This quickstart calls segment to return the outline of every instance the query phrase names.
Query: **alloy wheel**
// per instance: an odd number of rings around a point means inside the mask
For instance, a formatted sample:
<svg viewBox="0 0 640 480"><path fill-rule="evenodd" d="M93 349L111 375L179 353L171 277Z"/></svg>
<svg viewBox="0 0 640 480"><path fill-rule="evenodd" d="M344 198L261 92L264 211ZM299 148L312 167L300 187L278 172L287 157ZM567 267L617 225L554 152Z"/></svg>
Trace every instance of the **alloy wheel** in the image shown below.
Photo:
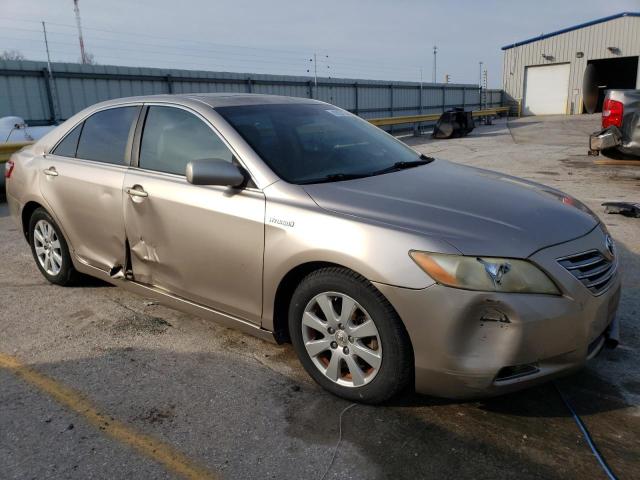
<svg viewBox="0 0 640 480"><path fill-rule="evenodd" d="M47 274L55 277L59 274L62 267L62 253L60 241L53 226L48 221L40 219L36 224L34 228L34 245L37 258L40 265Z"/></svg>
<svg viewBox="0 0 640 480"><path fill-rule="evenodd" d="M377 375L382 363L382 346L378 330L373 320L364 308L348 295L336 292L325 292L315 296L306 306L302 320L302 337L306 351L316 367L331 381L340 385L350 387L359 387L368 383Z"/></svg>

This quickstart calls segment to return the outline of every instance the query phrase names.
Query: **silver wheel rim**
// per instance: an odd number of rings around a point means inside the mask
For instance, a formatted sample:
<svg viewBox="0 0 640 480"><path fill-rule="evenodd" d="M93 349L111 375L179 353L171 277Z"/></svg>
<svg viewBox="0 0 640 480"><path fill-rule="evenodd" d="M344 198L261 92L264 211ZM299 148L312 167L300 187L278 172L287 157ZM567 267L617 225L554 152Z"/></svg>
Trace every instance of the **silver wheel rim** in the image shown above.
<svg viewBox="0 0 640 480"><path fill-rule="evenodd" d="M34 244L37 258L40 265L46 273L52 276L58 275L62 267L62 254L60 241L52 225L47 220L39 220L36 224L34 230Z"/></svg>
<svg viewBox="0 0 640 480"><path fill-rule="evenodd" d="M378 330L373 320L363 307L347 295L335 292L325 292L315 296L306 306L302 320L302 337L306 351L316 367L327 378L337 384L348 387L360 387L370 382L377 374L382 363L382 347Z"/></svg>

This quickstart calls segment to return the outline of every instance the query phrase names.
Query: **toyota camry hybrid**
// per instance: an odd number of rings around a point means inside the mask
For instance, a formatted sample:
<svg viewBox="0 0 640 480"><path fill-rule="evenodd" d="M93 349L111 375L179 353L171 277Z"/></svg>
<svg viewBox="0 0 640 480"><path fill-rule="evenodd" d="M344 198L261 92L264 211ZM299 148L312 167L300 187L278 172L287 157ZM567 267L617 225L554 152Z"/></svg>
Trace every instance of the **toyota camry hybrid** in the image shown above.
<svg viewBox="0 0 640 480"><path fill-rule="evenodd" d="M578 369L617 334L615 315L621 291L615 247L603 223L581 202L557 190L511 176L427 157L362 119L332 105L308 99L246 94L196 94L135 97L103 102L81 111L31 146L15 154L6 166L9 209L30 244L37 267L52 284L72 285L88 274L175 307L277 342L290 341L307 373L324 388L344 398L371 403L383 402L411 385L420 393L455 398L467 398L500 394L529 386Z"/></svg>

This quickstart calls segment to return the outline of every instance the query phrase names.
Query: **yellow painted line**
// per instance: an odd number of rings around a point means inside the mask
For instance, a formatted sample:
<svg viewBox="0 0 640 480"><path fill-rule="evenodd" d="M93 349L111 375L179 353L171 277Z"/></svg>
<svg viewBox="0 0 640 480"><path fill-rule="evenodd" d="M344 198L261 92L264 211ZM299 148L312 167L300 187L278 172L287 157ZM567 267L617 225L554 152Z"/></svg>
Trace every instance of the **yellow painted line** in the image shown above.
<svg viewBox="0 0 640 480"><path fill-rule="evenodd" d="M17 358L0 353L0 367L9 371L19 378L32 385L53 398L63 406L85 418L89 423L117 441L129 445L142 454L160 463L168 470L184 478L201 480L217 479L221 477L195 465L181 453L170 446L149 436L137 432L126 425L102 413L98 410L78 392L67 387L21 363Z"/></svg>

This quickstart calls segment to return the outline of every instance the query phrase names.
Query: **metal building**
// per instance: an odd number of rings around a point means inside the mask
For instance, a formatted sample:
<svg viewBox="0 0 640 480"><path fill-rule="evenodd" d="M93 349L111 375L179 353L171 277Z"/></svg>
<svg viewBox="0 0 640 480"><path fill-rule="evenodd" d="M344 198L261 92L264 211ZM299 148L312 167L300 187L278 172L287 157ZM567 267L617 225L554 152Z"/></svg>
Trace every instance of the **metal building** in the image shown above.
<svg viewBox="0 0 640 480"><path fill-rule="evenodd" d="M503 88L508 102L519 107L523 115L560 114L575 114L587 111L600 111L605 90L611 88L640 88L640 12L624 12L514 43L503 47Z"/></svg>

